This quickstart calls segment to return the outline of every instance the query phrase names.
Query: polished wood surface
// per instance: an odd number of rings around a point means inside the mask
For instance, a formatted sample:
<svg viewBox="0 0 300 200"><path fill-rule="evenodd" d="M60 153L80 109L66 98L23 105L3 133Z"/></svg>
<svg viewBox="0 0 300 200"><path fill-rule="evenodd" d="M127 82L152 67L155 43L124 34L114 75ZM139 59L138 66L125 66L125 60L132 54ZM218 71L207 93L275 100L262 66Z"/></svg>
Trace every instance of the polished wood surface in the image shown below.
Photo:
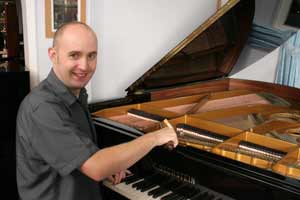
<svg viewBox="0 0 300 200"><path fill-rule="evenodd" d="M250 31L254 10L254 1L242 1L230 0L224 5L215 11L216 12L168 53L142 76L126 89L130 95L141 90L146 90L172 86L180 84L189 83L201 80L206 80L223 77L229 73L240 54L242 48L246 42Z"/></svg>

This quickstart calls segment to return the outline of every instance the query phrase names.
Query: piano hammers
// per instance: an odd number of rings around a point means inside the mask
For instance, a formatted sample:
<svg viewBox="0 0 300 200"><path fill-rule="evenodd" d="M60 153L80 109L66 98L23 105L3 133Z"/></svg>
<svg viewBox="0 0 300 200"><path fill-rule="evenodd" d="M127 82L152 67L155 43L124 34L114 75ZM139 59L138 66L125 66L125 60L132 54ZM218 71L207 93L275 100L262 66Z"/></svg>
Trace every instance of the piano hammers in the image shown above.
<svg viewBox="0 0 300 200"><path fill-rule="evenodd" d="M146 112L145 111L132 108L127 111L127 114L135 117L150 121L156 122L160 122L161 123L165 119L167 118L159 115Z"/></svg>

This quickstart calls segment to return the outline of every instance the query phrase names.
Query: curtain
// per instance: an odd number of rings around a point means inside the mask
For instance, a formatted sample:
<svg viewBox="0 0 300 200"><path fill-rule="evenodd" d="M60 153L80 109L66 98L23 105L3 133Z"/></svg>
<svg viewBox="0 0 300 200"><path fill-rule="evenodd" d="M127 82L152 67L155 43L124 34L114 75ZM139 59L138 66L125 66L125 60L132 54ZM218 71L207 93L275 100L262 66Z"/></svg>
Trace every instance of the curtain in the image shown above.
<svg viewBox="0 0 300 200"><path fill-rule="evenodd" d="M281 46L279 59L278 61L276 77L275 82L284 85L286 85L300 88L300 29Z"/></svg>
<svg viewBox="0 0 300 200"><path fill-rule="evenodd" d="M254 23L252 26L248 42L249 45L255 48L258 48L267 51L271 51L278 47L286 41L294 32L295 31L285 31L268 26L263 25L259 25Z"/></svg>

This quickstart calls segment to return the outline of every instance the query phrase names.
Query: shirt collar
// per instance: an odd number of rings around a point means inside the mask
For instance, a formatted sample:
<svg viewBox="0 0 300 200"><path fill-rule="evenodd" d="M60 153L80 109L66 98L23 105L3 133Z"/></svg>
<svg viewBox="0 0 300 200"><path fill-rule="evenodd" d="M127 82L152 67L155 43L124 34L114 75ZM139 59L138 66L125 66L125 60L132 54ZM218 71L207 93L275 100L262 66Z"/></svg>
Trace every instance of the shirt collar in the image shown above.
<svg viewBox="0 0 300 200"><path fill-rule="evenodd" d="M87 105L87 96L88 96L85 88L80 89L80 93L78 99L77 98L64 84L61 80L59 80L55 73L53 69L52 68L46 80L50 86L50 89L69 106L76 102L76 100L78 100L82 103L86 105Z"/></svg>

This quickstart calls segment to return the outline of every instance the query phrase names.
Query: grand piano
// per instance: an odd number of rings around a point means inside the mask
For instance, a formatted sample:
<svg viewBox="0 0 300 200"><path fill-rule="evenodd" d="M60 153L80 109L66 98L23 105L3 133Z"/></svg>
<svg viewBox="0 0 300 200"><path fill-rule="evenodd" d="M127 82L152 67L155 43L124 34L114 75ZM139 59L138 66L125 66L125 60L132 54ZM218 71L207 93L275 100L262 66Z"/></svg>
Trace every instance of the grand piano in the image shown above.
<svg viewBox="0 0 300 200"><path fill-rule="evenodd" d="M255 8L254 1L250 0L229 0L225 5L220 4L217 12L208 19L160 60L140 78L127 88L128 94L124 98L91 104L90 108L98 135L98 143L102 148L132 140L142 135L166 126L162 121L167 118L178 134L179 146L171 150L165 147L157 147L142 159L129 169L134 173L117 186L104 181L102 188L107 199L242 199L270 199L274 200L285 199L300 199L300 150L299 146L300 138L300 89L276 84L256 81L235 79L227 77L238 58L246 42L250 32Z"/></svg>

